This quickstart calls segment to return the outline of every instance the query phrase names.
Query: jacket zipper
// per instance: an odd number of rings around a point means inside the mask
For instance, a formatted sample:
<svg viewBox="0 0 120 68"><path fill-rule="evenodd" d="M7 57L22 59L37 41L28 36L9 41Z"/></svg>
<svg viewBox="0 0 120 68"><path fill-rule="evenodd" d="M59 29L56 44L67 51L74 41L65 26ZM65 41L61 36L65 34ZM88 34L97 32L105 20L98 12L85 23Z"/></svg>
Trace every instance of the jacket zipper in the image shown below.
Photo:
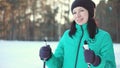
<svg viewBox="0 0 120 68"><path fill-rule="evenodd" d="M78 67L77 66L78 59L80 48L80 44L82 40L84 33L82 25L79 27L81 27L82 33L80 40L78 44L77 52L76 57L75 64L74 68Z"/></svg>

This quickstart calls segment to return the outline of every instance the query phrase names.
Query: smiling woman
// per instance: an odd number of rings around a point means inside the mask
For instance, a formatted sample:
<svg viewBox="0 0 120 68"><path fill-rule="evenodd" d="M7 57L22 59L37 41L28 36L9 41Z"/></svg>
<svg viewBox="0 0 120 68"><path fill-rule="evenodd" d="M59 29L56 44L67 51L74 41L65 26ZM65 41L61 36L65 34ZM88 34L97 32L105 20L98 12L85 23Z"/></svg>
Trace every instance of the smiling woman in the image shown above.
<svg viewBox="0 0 120 68"><path fill-rule="evenodd" d="M67 30L65 31L63 35L60 39L54 54L50 51L52 50L49 46L45 46L41 47L39 54L40 54L40 58L47 59L46 62L47 66L50 68L88 68L86 67L95 68L105 68L103 67L110 68L108 67L116 68L115 58L114 53L112 40L110 34L106 31L99 28L96 23L94 16L94 11L96 6L94 2L91 0L74 0L71 6L71 11L73 15L73 22L71 23L71 27ZM89 49L89 50L84 49L83 47L85 43L86 42L87 42ZM90 64L90 65L88 64L89 62Z"/></svg>

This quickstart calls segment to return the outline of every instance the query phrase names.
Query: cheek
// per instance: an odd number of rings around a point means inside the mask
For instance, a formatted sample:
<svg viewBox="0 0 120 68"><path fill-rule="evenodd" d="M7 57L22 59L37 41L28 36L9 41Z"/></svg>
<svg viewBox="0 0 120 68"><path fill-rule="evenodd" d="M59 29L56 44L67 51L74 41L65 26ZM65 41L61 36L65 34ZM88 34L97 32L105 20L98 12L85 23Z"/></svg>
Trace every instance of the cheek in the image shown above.
<svg viewBox="0 0 120 68"><path fill-rule="evenodd" d="M77 19L76 18L74 14L73 16L73 20Z"/></svg>
<svg viewBox="0 0 120 68"><path fill-rule="evenodd" d="M86 15L85 19L88 20L88 15Z"/></svg>
<svg viewBox="0 0 120 68"><path fill-rule="evenodd" d="M88 19L89 15L87 14L85 14L83 15L85 20L88 21Z"/></svg>

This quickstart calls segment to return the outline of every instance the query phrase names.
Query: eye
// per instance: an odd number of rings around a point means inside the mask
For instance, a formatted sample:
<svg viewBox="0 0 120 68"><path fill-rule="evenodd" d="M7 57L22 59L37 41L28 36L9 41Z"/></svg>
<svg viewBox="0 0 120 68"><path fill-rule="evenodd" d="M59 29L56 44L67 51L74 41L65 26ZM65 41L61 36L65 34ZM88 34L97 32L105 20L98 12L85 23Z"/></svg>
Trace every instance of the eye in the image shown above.
<svg viewBox="0 0 120 68"><path fill-rule="evenodd" d="M73 12L73 14L76 14L76 12Z"/></svg>
<svg viewBox="0 0 120 68"><path fill-rule="evenodd" d="M82 9L80 9L79 12L84 12L84 10Z"/></svg>

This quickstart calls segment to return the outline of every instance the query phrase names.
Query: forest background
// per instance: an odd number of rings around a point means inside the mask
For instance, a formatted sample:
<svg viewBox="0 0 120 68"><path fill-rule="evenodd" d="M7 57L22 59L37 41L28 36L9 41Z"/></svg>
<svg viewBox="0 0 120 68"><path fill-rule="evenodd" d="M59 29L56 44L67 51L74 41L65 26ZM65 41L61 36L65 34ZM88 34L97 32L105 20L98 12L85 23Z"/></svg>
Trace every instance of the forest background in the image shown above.
<svg viewBox="0 0 120 68"><path fill-rule="evenodd" d="M57 41L59 40L66 29L69 29L71 23L73 19L71 13L70 8L72 1L70 0L0 0L0 40L15 40L32 41L41 41L45 39L46 39L49 41ZM109 32L113 40L113 42L118 43L120 43L120 30L119 32L120 26L120 7L119 9L120 4L120 0L100 0L100 1L97 5L96 10L97 8L95 15L96 15L95 17L99 27Z"/></svg>

